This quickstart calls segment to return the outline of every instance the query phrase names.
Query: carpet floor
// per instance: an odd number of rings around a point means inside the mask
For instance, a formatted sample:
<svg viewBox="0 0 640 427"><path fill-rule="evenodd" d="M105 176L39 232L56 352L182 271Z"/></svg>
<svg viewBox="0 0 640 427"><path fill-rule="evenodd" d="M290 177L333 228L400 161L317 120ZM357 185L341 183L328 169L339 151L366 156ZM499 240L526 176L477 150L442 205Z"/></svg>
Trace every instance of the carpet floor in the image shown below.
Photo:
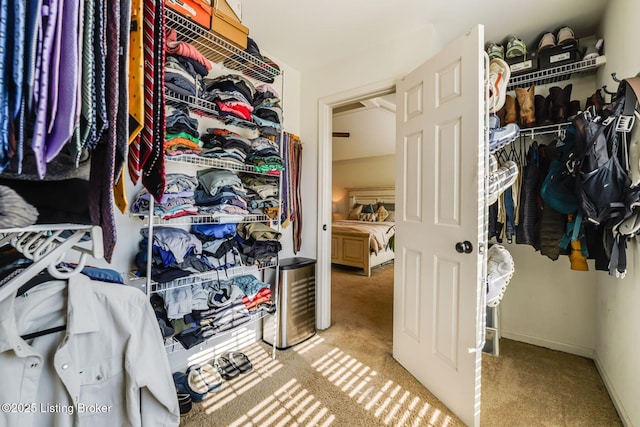
<svg viewBox="0 0 640 427"><path fill-rule="evenodd" d="M278 351L275 361L271 357L271 347L260 341L241 350L252 360L253 369L233 380L224 382L223 386L182 417L181 425L192 427L215 426L368 426L463 426L462 422L400 365L392 358L393 263L374 269L372 277L366 278L357 271L335 267L332 272L332 326L290 349ZM592 360L502 338L500 357L483 356L481 424L491 426L615 426L622 425Z"/></svg>

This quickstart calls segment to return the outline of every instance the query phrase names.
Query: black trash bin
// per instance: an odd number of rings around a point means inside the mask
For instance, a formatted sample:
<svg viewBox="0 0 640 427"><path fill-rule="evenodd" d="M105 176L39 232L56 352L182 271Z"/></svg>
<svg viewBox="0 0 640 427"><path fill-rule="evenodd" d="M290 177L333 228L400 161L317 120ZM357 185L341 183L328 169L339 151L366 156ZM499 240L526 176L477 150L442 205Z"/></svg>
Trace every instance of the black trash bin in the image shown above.
<svg viewBox="0 0 640 427"><path fill-rule="evenodd" d="M273 346L274 332L277 332L275 345L277 349L286 349L299 343L313 336L316 332L315 271L316 260L308 258L295 257L280 260L279 269L272 268L265 270L265 283L271 283L272 296L275 300L276 271L279 271L278 282L277 310L276 314L267 316L263 323L263 340ZM275 324L277 319L277 331Z"/></svg>

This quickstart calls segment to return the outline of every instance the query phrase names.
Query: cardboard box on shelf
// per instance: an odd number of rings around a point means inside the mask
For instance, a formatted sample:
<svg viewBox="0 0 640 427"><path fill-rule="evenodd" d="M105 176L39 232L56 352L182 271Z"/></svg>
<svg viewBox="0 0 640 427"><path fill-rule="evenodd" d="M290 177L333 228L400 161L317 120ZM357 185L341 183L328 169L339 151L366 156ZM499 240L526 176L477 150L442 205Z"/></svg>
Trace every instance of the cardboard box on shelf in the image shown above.
<svg viewBox="0 0 640 427"><path fill-rule="evenodd" d="M220 13L225 14L233 20L240 22L242 21L241 14L241 6L239 1L223 0L213 0L213 8Z"/></svg>
<svg viewBox="0 0 640 427"><path fill-rule="evenodd" d="M535 71L539 70L539 64L537 54L536 52L527 52L526 55L522 55L512 58L506 58L505 60L510 67L511 75L517 75Z"/></svg>
<svg viewBox="0 0 640 427"><path fill-rule="evenodd" d="M165 0L165 5L191 20L193 22L206 29L209 29L211 25L212 13L212 7L209 1L205 0Z"/></svg>
<svg viewBox="0 0 640 427"><path fill-rule="evenodd" d="M249 33L249 29L241 23L234 15L230 16L220 10L214 7L211 22L211 31L233 44L242 49L246 49L247 45L247 38ZM216 0L216 3L223 3L222 1Z"/></svg>

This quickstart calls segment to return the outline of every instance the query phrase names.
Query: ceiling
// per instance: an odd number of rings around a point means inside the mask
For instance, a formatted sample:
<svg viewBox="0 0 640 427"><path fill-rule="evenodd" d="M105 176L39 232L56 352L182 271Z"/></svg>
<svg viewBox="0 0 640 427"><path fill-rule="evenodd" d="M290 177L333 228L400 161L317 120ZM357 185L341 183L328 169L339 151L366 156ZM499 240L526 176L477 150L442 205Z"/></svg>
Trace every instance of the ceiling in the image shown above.
<svg viewBox="0 0 640 427"><path fill-rule="evenodd" d="M334 115L332 125L334 132L349 132L349 137L332 137L332 158L333 162L380 156L393 155L395 151L395 113L389 109L381 107L370 106L356 109Z"/></svg>
<svg viewBox="0 0 640 427"><path fill-rule="evenodd" d="M531 50L536 49L538 39L543 32L556 29L563 25L570 25L578 38L594 35L609 0L349 0L306 1L302 0L242 0L242 20L263 52L301 72L336 63L360 51L368 51L384 41L409 34L424 34L423 29L431 26L440 38L429 45L444 46L477 24L485 25L485 41L504 42L511 33L522 39ZM392 94L387 96L348 105L344 110L334 110L333 131L350 133L350 138L333 138L333 156L335 161L392 154L394 150L395 115L392 111L394 98Z"/></svg>
<svg viewBox="0 0 640 427"><path fill-rule="evenodd" d="M485 41L502 42L510 33L518 36L532 49L542 32L555 29L562 25L570 25L578 38L593 35L609 0L376 0L330 0L316 1L294 0L242 0L242 23L249 27L250 35L264 52L301 72L339 61L360 50L370 49L385 40L414 32L424 27L433 26L443 46L476 24L483 24L485 28Z"/></svg>

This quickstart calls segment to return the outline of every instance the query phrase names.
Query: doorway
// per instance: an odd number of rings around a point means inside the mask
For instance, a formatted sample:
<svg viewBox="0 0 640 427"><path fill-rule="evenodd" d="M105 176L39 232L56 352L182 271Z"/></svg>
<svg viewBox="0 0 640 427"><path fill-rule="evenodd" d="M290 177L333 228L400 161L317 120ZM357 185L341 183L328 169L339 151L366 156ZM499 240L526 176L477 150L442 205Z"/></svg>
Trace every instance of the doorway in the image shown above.
<svg viewBox="0 0 640 427"><path fill-rule="evenodd" d="M396 165L395 152L395 91L386 94L355 101L333 108L332 121L332 224L350 227L384 227L394 224L381 215L374 223L356 221L350 210L356 204L377 210L379 206L394 207L395 169ZM333 259L331 271L332 301L332 326L348 327L378 340L386 346L384 353L391 353L392 344L393 296L394 264L386 258L391 251L384 251L384 256L380 254L374 258L376 266L371 269L371 276L367 275L368 268L360 268L342 264L342 257ZM345 250L337 241L348 237L336 237L336 229L332 227L333 244ZM350 258L344 262L351 265L354 260Z"/></svg>
<svg viewBox="0 0 640 427"><path fill-rule="evenodd" d="M478 262L466 262L464 256L452 250L455 242L467 239L477 240L481 218L467 213L478 211L480 200L476 197L485 165L478 156L483 141L481 96L483 63L482 53L483 28L478 26L452 43L452 48L441 51L406 76L388 83L387 88L398 85L396 98L402 100L398 107L396 138L396 208L400 213L396 215L393 341L393 357L468 424L477 424L479 403L480 357L479 350L469 353L468 348L476 349L480 330L477 326L477 317L482 281L477 267L482 265L483 253L481 248L470 256ZM329 225L331 212L330 176L325 168L330 158L329 141L332 130L329 120L332 109L358 97L363 99L381 90L380 83L364 89L355 89L350 93L320 99L318 122L319 139L318 202L319 213L318 254L318 328L330 327L330 307L331 287L329 281L331 254ZM469 150L461 150L463 141L479 141ZM476 286L461 286L475 281ZM424 356L430 356L426 364Z"/></svg>
<svg viewBox="0 0 640 427"><path fill-rule="evenodd" d="M319 101L319 139L318 162L318 214L317 269L317 329L327 329L331 324L331 222L333 214L332 193L332 169L333 155L332 148L333 114L334 109L378 97L387 95L395 92L395 79L390 79L324 98Z"/></svg>

